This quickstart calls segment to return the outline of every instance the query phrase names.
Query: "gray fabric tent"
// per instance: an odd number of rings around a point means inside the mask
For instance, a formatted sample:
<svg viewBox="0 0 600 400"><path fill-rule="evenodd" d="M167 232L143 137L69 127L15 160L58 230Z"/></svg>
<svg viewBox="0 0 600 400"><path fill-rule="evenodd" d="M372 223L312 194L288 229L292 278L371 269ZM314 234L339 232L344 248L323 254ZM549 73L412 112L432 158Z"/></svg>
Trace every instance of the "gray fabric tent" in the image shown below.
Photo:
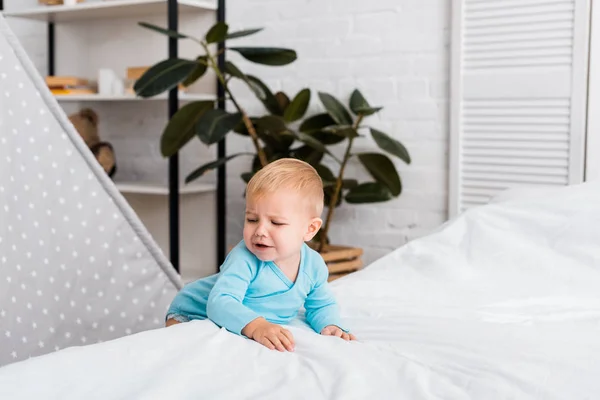
<svg viewBox="0 0 600 400"><path fill-rule="evenodd" d="M132 210L100 167L47 88L0 14L0 366L67 347L85 345L163 326L165 311L181 284L178 276Z"/></svg>

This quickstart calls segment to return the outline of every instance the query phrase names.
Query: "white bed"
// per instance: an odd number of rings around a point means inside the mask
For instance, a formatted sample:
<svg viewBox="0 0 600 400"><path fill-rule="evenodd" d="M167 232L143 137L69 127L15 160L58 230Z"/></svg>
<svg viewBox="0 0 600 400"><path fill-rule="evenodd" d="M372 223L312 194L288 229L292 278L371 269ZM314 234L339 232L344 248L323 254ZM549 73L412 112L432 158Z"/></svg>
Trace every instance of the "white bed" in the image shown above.
<svg viewBox="0 0 600 400"><path fill-rule="evenodd" d="M278 353L220 329L207 320L158 329L99 344L68 349L0 368L0 399L279 399L283 398L314 399L592 399L600 397L600 184L585 184L519 200L510 200L469 211L430 236L411 242L361 271L332 283L346 319L360 340L352 343L314 334L299 320L290 328L297 339L296 353Z"/></svg>

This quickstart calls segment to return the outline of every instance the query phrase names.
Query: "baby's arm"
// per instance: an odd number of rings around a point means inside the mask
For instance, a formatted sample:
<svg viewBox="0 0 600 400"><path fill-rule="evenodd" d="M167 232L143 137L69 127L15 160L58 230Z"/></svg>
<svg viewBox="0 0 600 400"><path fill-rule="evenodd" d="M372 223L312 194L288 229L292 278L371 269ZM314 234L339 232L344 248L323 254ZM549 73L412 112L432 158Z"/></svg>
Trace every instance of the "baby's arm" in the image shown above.
<svg viewBox="0 0 600 400"><path fill-rule="evenodd" d="M292 334L280 326L269 322L246 306L242 302L249 285L256 272L248 262L239 262L224 269L210 293L207 304L207 316L218 325L224 327L232 332L243 335L258 342L271 349L282 351L288 350L293 351L294 343Z"/></svg>
<svg viewBox="0 0 600 400"><path fill-rule="evenodd" d="M256 270L246 260L237 260L224 266L208 297L207 306L207 317L220 326L224 327L230 331L239 335L244 327L250 322L261 316L242 304L246 291L256 272Z"/></svg>
<svg viewBox="0 0 600 400"><path fill-rule="evenodd" d="M317 332L323 335L328 335L337 336L347 340L355 340L354 336L344 329L341 320L337 303L327 283L328 271L326 266L323 261L317 271L313 288L309 293L305 301L306 319L310 326Z"/></svg>

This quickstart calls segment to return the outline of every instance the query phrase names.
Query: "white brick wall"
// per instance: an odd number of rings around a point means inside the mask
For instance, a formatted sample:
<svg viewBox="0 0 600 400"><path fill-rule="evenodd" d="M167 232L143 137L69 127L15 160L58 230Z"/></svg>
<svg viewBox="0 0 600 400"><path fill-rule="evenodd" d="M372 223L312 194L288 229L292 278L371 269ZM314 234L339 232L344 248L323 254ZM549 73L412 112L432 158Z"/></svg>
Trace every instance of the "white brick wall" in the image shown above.
<svg viewBox="0 0 600 400"><path fill-rule="evenodd" d="M336 210L335 221L330 233L334 243L361 246L365 249L365 262L369 263L409 240L427 233L445 221L447 214L448 101L450 0L228 0L227 5L227 18L232 29L265 27L265 31L235 43L274 45L293 48L298 51L299 59L291 66L274 68L249 64L232 55L239 67L260 77L275 90L283 89L290 95L307 86L313 91L310 113L321 109L315 92L327 91L346 101L352 90L358 87L372 104L384 106L385 110L367 122L393 136L406 145L414 161L409 167L397 162L403 183L403 192L398 199L377 205L344 205ZM166 164L153 149L157 136L119 140L119 147L125 156L121 157L122 173L144 179L144 174L161 175L166 179ZM249 158L241 158L228 163L228 241L230 245L241 239L244 205L242 196L244 187L239 174L249 169ZM46 73L46 32L44 24L11 20L11 25L41 72ZM262 112L262 108L244 87L237 85L236 91L249 112ZM252 148L249 142L232 133L228 140L228 153ZM369 177L355 161L349 167L349 175L363 179ZM370 139L356 144L355 151L377 148ZM36 0L18 0L20 7L26 2L33 4ZM193 165L182 167L182 174L186 174ZM144 153L142 139L150 141ZM121 136L117 125L114 141ZM15 0L4 0L13 8ZM150 112L160 112L154 104ZM206 149L197 149L198 153L207 154Z"/></svg>
<svg viewBox="0 0 600 400"><path fill-rule="evenodd" d="M331 239L338 244L362 246L365 250L364 262L369 263L410 240L429 232L447 219L448 97L450 0L228 0L227 5L227 19L232 29L265 27L264 31L239 43L272 45L292 48L298 51L298 60L290 66L272 68L252 65L235 57L236 64L245 71L258 75L275 90L282 89L291 96L305 86L313 91L310 113L322 109L315 92L327 91L346 101L353 88L359 88L371 104L385 106L384 111L367 122L393 136L406 145L413 159L409 167L397 162L403 183L403 192L398 199L377 205L344 205L336 210L335 222L331 230ZM239 174L249 169L248 159L239 159L228 163L228 240L231 245L241 239L244 205L242 196L244 186ZM249 141L230 134L228 142L228 153L250 148ZM249 110L261 112L262 108L244 88L237 90ZM353 176L368 178L359 164L353 163L348 172ZM370 139L356 144L355 151L377 148ZM337 148L338 155L344 149Z"/></svg>

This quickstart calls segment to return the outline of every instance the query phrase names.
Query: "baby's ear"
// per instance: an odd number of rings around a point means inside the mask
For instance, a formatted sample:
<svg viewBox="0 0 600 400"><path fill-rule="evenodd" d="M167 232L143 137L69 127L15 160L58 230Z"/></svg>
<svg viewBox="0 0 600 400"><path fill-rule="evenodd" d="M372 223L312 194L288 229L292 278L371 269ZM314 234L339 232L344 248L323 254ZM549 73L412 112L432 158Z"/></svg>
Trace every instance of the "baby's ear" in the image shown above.
<svg viewBox="0 0 600 400"><path fill-rule="evenodd" d="M321 227L323 222L321 218L316 217L316 218L311 219L306 233L304 237L304 241L306 242L312 240L314 236L315 236Z"/></svg>

